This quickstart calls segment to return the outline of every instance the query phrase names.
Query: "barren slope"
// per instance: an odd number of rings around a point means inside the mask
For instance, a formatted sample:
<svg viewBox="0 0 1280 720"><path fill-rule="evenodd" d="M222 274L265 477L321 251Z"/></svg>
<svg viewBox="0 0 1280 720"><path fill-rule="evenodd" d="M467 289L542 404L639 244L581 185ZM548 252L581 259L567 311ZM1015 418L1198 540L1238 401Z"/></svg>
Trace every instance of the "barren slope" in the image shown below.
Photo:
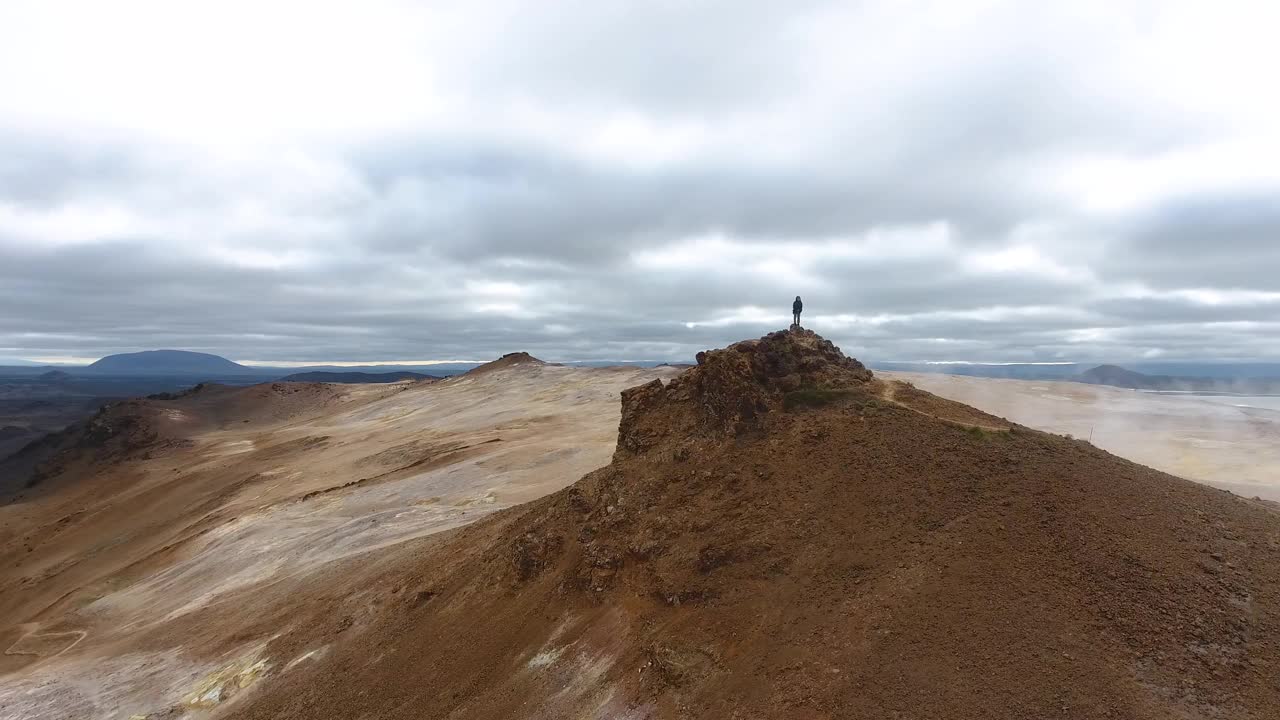
<svg viewBox="0 0 1280 720"><path fill-rule="evenodd" d="M160 711L216 714L224 694L209 695L210 673L251 655L267 640L304 619L295 610L356 576L342 570L332 582L328 566L450 527L558 489L608 462L618 418L618 393L627 386L676 373L670 369L577 369L545 365L525 356L443 382L368 386L280 383L244 388L206 386L179 397L122 403L21 457L0 467L0 488L9 500L0 514L0 718L123 718ZM235 667L245 684L260 674L253 659ZM38 485L26 489L26 465L42 462Z"/></svg>
<svg viewBox="0 0 1280 720"><path fill-rule="evenodd" d="M1030 381L912 373L880 373L882 377L906 380L923 390L1003 416L1038 429L1090 439L1093 444L1129 459L1186 478L1200 481L1249 497L1280 501L1280 411L1247 398L1170 396L1070 382Z"/></svg>
<svg viewBox="0 0 1280 720"><path fill-rule="evenodd" d="M886 386L812 334L779 333L700 357L700 365L668 384L652 383L626 392L614 462L562 491L467 526L346 564L358 585L333 572L333 590L297 612L305 619L262 647L268 678L225 708L236 718L1104 718L1271 718L1280 716L1280 519L1268 506L1138 466L1083 443L1030 430L918 393L899 402Z"/></svg>

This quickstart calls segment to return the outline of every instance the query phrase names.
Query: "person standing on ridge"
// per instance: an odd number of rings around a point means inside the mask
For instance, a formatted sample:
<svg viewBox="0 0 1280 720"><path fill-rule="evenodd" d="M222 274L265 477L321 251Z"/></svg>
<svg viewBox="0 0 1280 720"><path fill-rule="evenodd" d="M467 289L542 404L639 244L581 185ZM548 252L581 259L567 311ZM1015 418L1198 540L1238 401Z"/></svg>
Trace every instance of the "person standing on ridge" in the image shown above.
<svg viewBox="0 0 1280 720"><path fill-rule="evenodd" d="M803 308L803 304L800 296L796 296L792 306L794 319L793 328L800 328L800 319Z"/></svg>

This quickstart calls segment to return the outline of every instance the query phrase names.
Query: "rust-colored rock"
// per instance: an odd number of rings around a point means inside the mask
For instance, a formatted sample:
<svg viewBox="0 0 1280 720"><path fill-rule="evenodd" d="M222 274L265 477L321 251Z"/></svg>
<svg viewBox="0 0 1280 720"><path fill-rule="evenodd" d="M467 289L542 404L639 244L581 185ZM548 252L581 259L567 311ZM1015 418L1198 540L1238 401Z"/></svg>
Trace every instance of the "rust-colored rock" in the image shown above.
<svg viewBox="0 0 1280 720"><path fill-rule="evenodd" d="M659 381L623 392L618 451L641 452L659 445L665 439L736 437L760 429L764 415L783 407L785 393L805 389L826 390L857 389L873 379L871 371L810 330L774 332L757 340L742 341L721 350L699 352L696 365L663 387Z"/></svg>

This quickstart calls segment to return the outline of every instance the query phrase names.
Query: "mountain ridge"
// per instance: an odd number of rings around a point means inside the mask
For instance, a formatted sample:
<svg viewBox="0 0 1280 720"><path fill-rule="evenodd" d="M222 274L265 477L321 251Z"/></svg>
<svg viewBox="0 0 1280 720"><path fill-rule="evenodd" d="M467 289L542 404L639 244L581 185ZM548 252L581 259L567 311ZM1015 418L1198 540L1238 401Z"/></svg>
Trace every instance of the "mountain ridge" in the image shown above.
<svg viewBox="0 0 1280 720"><path fill-rule="evenodd" d="M1071 378L1076 382L1142 390L1248 394L1266 394L1280 392L1280 378L1222 378L1152 375L1111 364L1104 364L1092 368Z"/></svg>
<svg viewBox="0 0 1280 720"><path fill-rule="evenodd" d="M1134 717L1271 717L1280 706L1270 679L1280 664L1280 562L1273 551L1280 521L1273 508L1145 468L1078 441L1031 430L898 383L885 383L814 334L783 332L698 355L699 364L667 382L650 382L624 391L614 461L561 491L405 549L408 560L367 577L357 598L334 594L306 609L303 626L360 628L234 708L232 717L257 720L338 716L492 718L593 716L635 718ZM267 650L273 657L301 657L329 636L304 629L272 640Z"/></svg>
<svg viewBox="0 0 1280 720"><path fill-rule="evenodd" d="M129 375L158 375L167 374L190 375L243 375L254 374L254 369L213 354L180 350L161 349L111 355L102 358L85 367L81 372L87 373Z"/></svg>

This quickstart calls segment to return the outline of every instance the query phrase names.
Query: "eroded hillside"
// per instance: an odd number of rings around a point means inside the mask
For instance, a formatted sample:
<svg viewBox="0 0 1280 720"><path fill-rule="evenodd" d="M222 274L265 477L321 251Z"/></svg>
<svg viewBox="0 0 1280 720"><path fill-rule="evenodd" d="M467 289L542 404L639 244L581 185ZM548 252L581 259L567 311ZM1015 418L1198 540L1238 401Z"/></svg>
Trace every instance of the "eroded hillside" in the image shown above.
<svg viewBox="0 0 1280 720"><path fill-rule="evenodd" d="M209 675L246 656L303 617L295 611L331 589L329 566L448 528L558 489L609 461L619 416L618 393L626 387L675 373L669 369L575 369L542 364L527 356L446 381L387 385L270 384L244 388L205 386L177 397L118 403L0 468L7 503L0 510L0 718L124 718L163 711L208 713L220 707L225 693L208 694ZM244 677L282 669L275 659Z"/></svg>
<svg viewBox="0 0 1280 720"><path fill-rule="evenodd" d="M1280 414L1271 398L1173 396L1071 382L1032 381L937 374L884 373L885 377L899 378L929 392L988 410L1037 429L1089 439L1092 444L1128 459L1183 477L1203 482L1245 496L1280 502Z"/></svg>

